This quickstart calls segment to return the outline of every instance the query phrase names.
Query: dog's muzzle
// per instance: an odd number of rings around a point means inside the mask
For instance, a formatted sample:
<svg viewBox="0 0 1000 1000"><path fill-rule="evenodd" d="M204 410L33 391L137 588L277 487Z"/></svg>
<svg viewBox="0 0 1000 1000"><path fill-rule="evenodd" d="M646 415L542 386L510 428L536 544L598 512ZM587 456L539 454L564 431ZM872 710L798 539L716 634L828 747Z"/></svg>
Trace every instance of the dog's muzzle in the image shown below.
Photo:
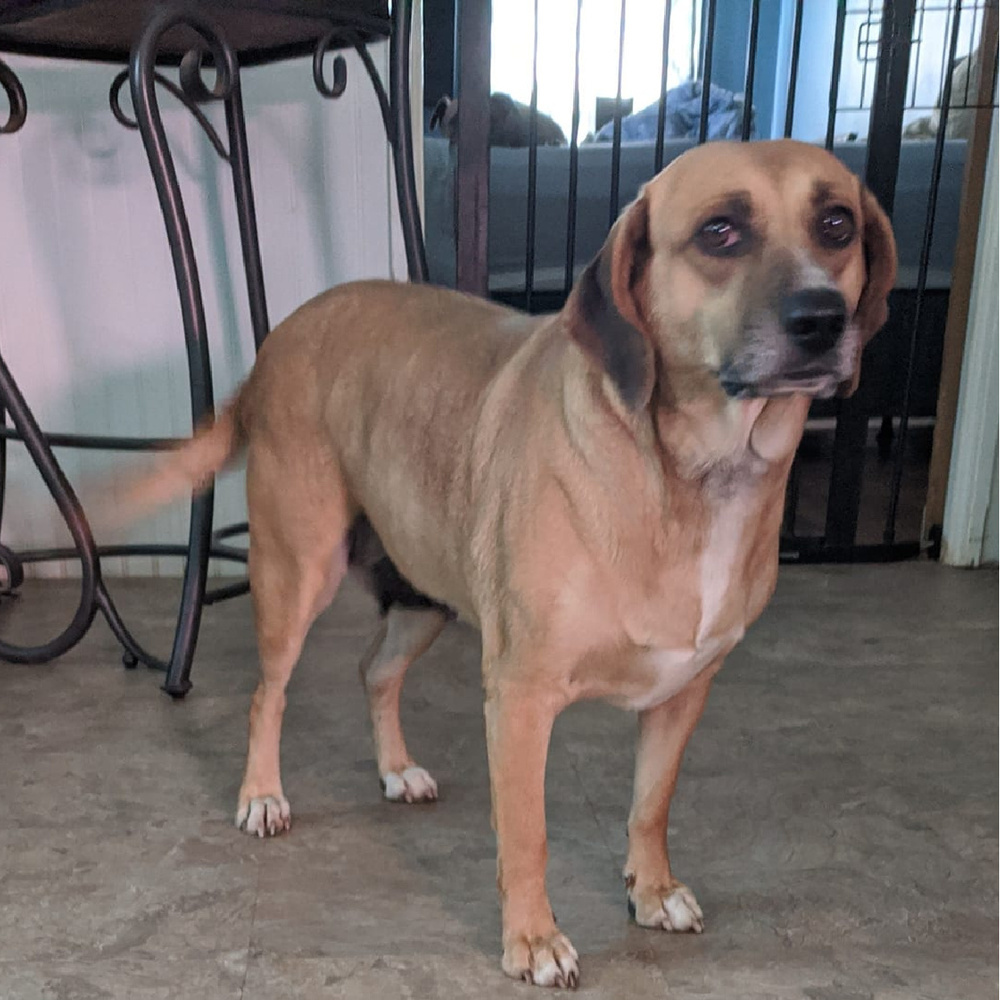
<svg viewBox="0 0 1000 1000"><path fill-rule="evenodd" d="M781 297L770 315L754 322L742 345L719 371L720 384L729 397L742 398L802 393L818 397L832 395L842 380L852 357L847 305L839 291L829 286L813 286L798 289Z"/></svg>

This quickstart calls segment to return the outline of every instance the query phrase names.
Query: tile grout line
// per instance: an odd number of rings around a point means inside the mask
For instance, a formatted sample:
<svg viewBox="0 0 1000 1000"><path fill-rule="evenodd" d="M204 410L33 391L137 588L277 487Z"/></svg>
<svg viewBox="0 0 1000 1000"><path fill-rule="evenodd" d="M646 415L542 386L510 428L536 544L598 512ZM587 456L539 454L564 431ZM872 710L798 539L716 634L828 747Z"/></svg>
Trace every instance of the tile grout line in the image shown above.
<svg viewBox="0 0 1000 1000"><path fill-rule="evenodd" d="M252 957L252 946L257 910L259 901L262 861L258 860L255 884L255 892L251 916L246 953L246 960L243 978L240 987L239 1000L244 1000L245 989Z"/></svg>
<svg viewBox="0 0 1000 1000"><path fill-rule="evenodd" d="M574 775L579 783L582 790L584 799L589 808L600 838L604 845L613 869L615 869L615 853L611 847L605 835L596 810L596 806L588 794L587 787L578 769L576 757L573 752L569 751L570 760Z"/></svg>

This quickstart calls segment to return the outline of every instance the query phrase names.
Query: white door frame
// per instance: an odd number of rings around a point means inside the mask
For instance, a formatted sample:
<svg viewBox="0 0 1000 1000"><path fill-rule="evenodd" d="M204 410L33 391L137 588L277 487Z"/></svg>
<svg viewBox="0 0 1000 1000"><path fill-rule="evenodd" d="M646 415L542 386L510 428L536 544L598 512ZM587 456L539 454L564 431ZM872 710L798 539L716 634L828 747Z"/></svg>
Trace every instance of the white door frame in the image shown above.
<svg viewBox="0 0 1000 1000"><path fill-rule="evenodd" d="M998 214L1000 206L997 139L998 117L994 110L967 330L942 531L941 562L957 566L978 566L985 560L996 561L996 553L983 551L986 537L996 538L996 488L998 452L998 342L1000 338L1000 295L997 284L1000 265ZM986 528L992 520L992 531Z"/></svg>

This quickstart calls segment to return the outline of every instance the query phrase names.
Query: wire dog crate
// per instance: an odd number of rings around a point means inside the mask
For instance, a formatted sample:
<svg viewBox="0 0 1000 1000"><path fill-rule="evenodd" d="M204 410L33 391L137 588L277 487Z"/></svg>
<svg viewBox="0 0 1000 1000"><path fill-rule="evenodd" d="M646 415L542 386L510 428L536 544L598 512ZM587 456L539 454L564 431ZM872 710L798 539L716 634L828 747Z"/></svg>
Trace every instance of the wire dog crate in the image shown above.
<svg viewBox="0 0 1000 1000"><path fill-rule="evenodd" d="M425 31L453 48L454 80L462 111L456 137L425 136L427 246L432 278L536 312L559 309L579 272L599 249L615 217L643 183L688 147L709 140L791 137L823 145L863 179L893 219L900 255L900 278L890 300L890 321L867 349L860 390L847 401L816 401L790 478L781 550L784 561L884 561L936 553L943 502L940 469L946 470L952 418L937 403L960 358L988 139L997 101L997 0L809 0L627 0L599 4L590 0L508 0L501 6L458 1L450 24L438 10ZM522 104L527 126L521 144L490 135L491 93L503 89ZM553 116L566 137L560 146L540 140ZM602 124L591 105L611 107L611 118Z"/></svg>

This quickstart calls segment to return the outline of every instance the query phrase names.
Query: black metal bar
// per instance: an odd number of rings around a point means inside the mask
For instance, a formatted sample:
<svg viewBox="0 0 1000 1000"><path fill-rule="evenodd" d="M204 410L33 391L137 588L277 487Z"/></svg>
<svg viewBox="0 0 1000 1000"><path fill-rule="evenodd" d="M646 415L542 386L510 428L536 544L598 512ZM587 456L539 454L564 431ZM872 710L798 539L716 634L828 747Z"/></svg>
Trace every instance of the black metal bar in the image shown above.
<svg viewBox="0 0 1000 1000"><path fill-rule="evenodd" d="M51 448L60 447L89 450L114 450L142 452L167 450L186 441L186 438L152 438L138 437L90 435L72 433L42 432L42 437ZM9 426L0 425L0 440L22 441L23 437L16 429Z"/></svg>
<svg viewBox="0 0 1000 1000"><path fill-rule="evenodd" d="M109 545L95 546L95 553L101 558L116 558L138 556L171 557L187 557L188 547L181 543L124 543ZM76 550L71 547L54 547L52 548L27 550L18 553L20 561L25 564L41 563L76 558ZM209 550L212 558L243 563L247 561L247 550L214 543Z"/></svg>
<svg viewBox="0 0 1000 1000"><path fill-rule="evenodd" d="M537 81L538 57L538 0L534 0L533 11L533 38L532 83L530 106L528 162L528 182L526 218L525 310L531 312L534 287L535 257L538 138L538 85Z"/></svg>
<svg viewBox="0 0 1000 1000"><path fill-rule="evenodd" d="M238 82L239 69L235 53L222 37L213 22L191 7L176 8L165 6L154 8L133 48L129 68L132 101L164 219L179 294L188 363L193 426L197 426L215 411L206 325L195 256L180 188L159 111L155 85L156 57L161 38L171 28L183 24L196 31L210 48L218 79L214 97L227 97ZM201 617L211 542L214 489L210 488L192 499L189 531L189 555L185 569L179 615L164 689L174 697L183 697L191 687L189 677Z"/></svg>
<svg viewBox="0 0 1000 1000"><path fill-rule="evenodd" d="M894 460L889 503L883 535L884 542L889 545L895 543L896 523L905 459L917 348L925 295L943 161L943 155L952 90L952 68L956 57L962 14L962 0L954 0L953 19L944 84L940 105L940 115L931 172L930 188L919 260L913 320L911 324L901 416Z"/></svg>
<svg viewBox="0 0 1000 1000"><path fill-rule="evenodd" d="M672 0L666 0L664 10L662 45L662 61L659 100L658 104L657 127L654 154L654 173L658 173L663 169L666 113L666 98L669 64L670 22L672 11Z"/></svg>
<svg viewBox="0 0 1000 1000"><path fill-rule="evenodd" d="M96 605L104 616L112 632L123 648L122 662L126 667L131 668L141 662L149 668L166 672L168 668L167 664L147 653L131 634L125 625L110 596L103 581L98 581L95 596Z"/></svg>
<svg viewBox="0 0 1000 1000"><path fill-rule="evenodd" d="M264 280L251 179L245 120L238 69L237 74L231 82L225 101L225 111L229 143L230 162L250 314L255 347L259 349L270 329L267 310Z"/></svg>
<svg viewBox="0 0 1000 1000"><path fill-rule="evenodd" d="M390 40L390 102L393 115L393 133L389 138L392 149L398 202L410 281L425 283L429 276L415 176L409 78L412 17L412 0L394 0L392 12L393 29ZM488 57L485 70L488 78Z"/></svg>
<svg viewBox="0 0 1000 1000"><path fill-rule="evenodd" d="M866 151L865 180L885 211L892 217L900 156L912 34L917 0L884 0L875 93L873 98Z"/></svg>
<svg viewBox="0 0 1000 1000"><path fill-rule="evenodd" d="M880 545L864 545L832 546L818 539L795 539L792 545L783 540L779 555L780 563L801 565L822 563L830 564L881 563L897 562L916 558L922 554L922 548L919 542L898 543L892 546Z"/></svg>
<svg viewBox="0 0 1000 1000"><path fill-rule="evenodd" d="M707 0L705 28L705 36L703 44L702 79L702 91L699 117L698 144L706 142L708 131L708 112L710 104L711 81L716 17L716 0Z"/></svg>
<svg viewBox="0 0 1000 1000"><path fill-rule="evenodd" d="M205 605L210 605L244 595L250 592L250 584L248 580L241 580L232 584L224 585L207 591L204 600Z"/></svg>
<svg viewBox="0 0 1000 1000"><path fill-rule="evenodd" d="M621 0L620 9L620 27L618 57L616 98L613 125L613 137L611 171L611 184L609 202L609 230L617 219L620 203L620 172L622 129L622 86L627 0Z"/></svg>
<svg viewBox="0 0 1000 1000"><path fill-rule="evenodd" d="M842 66L846 13L846 0L838 0L834 42L833 60L828 98L828 113L825 140L825 148L831 150L834 144L840 82ZM880 40L884 35L886 25L883 18Z"/></svg>
<svg viewBox="0 0 1000 1000"><path fill-rule="evenodd" d="M398 132L397 124L394 118L391 100L385 88L373 59L365 46L358 44L354 47L361 60L375 91L388 141L393 145Z"/></svg>
<svg viewBox="0 0 1000 1000"><path fill-rule="evenodd" d="M101 577L94 540L84 512L69 482L46 443L38 425L4 360L0 356L0 400L9 413L14 425L21 434L30 455L71 534L74 544L72 553L81 562L81 590L79 602L68 626L53 639L43 644L32 646L15 645L0 639L0 659L13 663L34 664L45 662L71 649L87 632L97 611L96 593Z"/></svg>
<svg viewBox="0 0 1000 1000"><path fill-rule="evenodd" d="M0 402L0 534L2 534L3 519L5 508L8 464L7 441L6 431L8 431L6 410Z"/></svg>
<svg viewBox="0 0 1000 1000"><path fill-rule="evenodd" d="M760 0L752 0L750 25L746 63L744 94L744 105L741 129L741 140L746 142L750 139L753 122L753 100L760 17Z"/></svg>
<svg viewBox="0 0 1000 1000"><path fill-rule="evenodd" d="M487 0L459 0L457 17L459 98L457 154L456 201L457 238L456 285L461 290L484 296L488 295L488 238L489 200L490 45L491 3Z"/></svg>
<svg viewBox="0 0 1000 1000"><path fill-rule="evenodd" d="M892 217L898 172L912 35L917 0L886 0L883 4L876 83L869 128L866 156L865 181L888 215ZM865 369L863 365L861 386L852 398L843 400L839 410L834 440L832 468L828 495L825 534L827 544L837 550L854 545L860 506L868 427L868 415L865 401Z"/></svg>
<svg viewBox="0 0 1000 1000"><path fill-rule="evenodd" d="M913 65L910 76L912 83L909 99L909 104L916 105L918 84L919 83L920 61L923 51L924 39L923 35L926 4L920 4L918 12L919 20L915 34L919 44L914 44ZM949 9L949 18L951 13Z"/></svg>
<svg viewBox="0 0 1000 1000"><path fill-rule="evenodd" d="M998 77L1000 77L1000 58L996 58L996 53L994 53L992 73L992 80L990 88L990 93L994 100L998 90ZM986 13L984 10L984 34L986 29ZM977 93L976 107L979 107L979 97Z"/></svg>
<svg viewBox="0 0 1000 1000"><path fill-rule="evenodd" d="M19 78L4 61L0 58L0 87L4 92L8 105L8 115L0 126L0 134L12 134L21 128L26 120L27 106L25 94ZM2 527L6 493L7 471L7 454L6 437L0 437L0 527ZM0 401L0 432L7 431L6 412Z"/></svg>
<svg viewBox="0 0 1000 1000"><path fill-rule="evenodd" d="M861 84L857 107L857 110L864 110L864 97L867 81L869 62L866 49L865 54L866 58L860 59L861 63ZM865 24L871 25L871 20L874 13L873 6L873 0L868 0L868 20ZM860 55L861 41L859 32L859 59ZM868 41L864 42L867 46Z"/></svg>
<svg viewBox="0 0 1000 1000"><path fill-rule="evenodd" d="M582 0L577 0L577 9L575 37L573 109L572 114L570 144L569 179L567 202L567 235L564 280L564 294L568 297L574 280L575 244L579 163L580 83L580 51Z"/></svg>
<svg viewBox="0 0 1000 1000"><path fill-rule="evenodd" d="M801 44L803 9L804 0L796 0L793 28L793 35L785 113L784 136L787 138L792 136L794 120L795 97L796 95Z"/></svg>
<svg viewBox="0 0 1000 1000"><path fill-rule="evenodd" d="M249 526L247 522L241 522L215 530L212 535L213 541L218 541L227 538L245 534L249 531Z"/></svg>
<svg viewBox="0 0 1000 1000"><path fill-rule="evenodd" d="M333 64L333 84L327 84L323 71L324 58L336 42L353 44L376 94L386 135L393 157L394 177L409 278L414 282L427 282L429 275L415 177L411 112L409 93L409 56L412 22L412 0L401 0L393 9L393 27L390 33L390 93L387 92L373 59L356 31L342 27L335 28L319 39L313 52L312 71L315 86L321 95L328 98L339 98L345 91L347 84L347 62L340 53L335 56Z"/></svg>
<svg viewBox="0 0 1000 1000"><path fill-rule="evenodd" d="M786 490L785 504L782 531L783 538L795 539L796 523L798 510L801 464L797 455L790 469Z"/></svg>

